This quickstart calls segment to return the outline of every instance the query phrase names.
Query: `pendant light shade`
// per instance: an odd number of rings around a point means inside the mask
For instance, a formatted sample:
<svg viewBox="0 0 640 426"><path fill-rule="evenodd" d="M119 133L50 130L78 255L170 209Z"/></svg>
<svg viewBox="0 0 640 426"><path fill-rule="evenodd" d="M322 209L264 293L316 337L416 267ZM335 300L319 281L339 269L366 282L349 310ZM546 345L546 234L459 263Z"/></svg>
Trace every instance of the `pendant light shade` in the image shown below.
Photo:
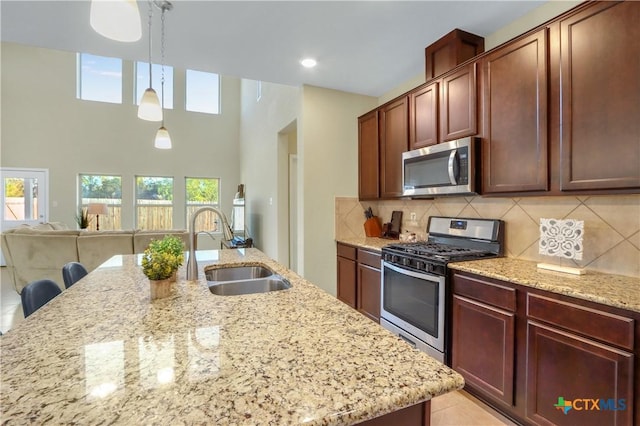
<svg viewBox="0 0 640 426"><path fill-rule="evenodd" d="M156 5L161 8L162 12L161 19L161 70L162 74L161 79L161 106L164 110L164 85L165 81L164 66L165 44L165 12L172 9L172 5L169 1L163 0L162 1L156 0ZM172 144L168 130L165 128L164 117L163 113L161 126L157 131L154 144L155 148L162 149L172 149Z"/></svg>
<svg viewBox="0 0 640 426"><path fill-rule="evenodd" d="M171 139L168 130L163 126L157 130L154 144L155 148L162 149L171 149L172 147Z"/></svg>
<svg viewBox="0 0 640 426"><path fill-rule="evenodd" d="M149 0L148 25L148 50L149 60L148 64L149 68L149 87L144 92L140 100L137 114L138 118L149 121L162 121L163 115L163 108L160 103L158 96L152 85L152 60L151 56L152 46L152 9L152 5Z"/></svg>
<svg viewBox="0 0 640 426"><path fill-rule="evenodd" d="M163 113L158 96L155 90L150 87L145 90L141 99L138 110L138 118L149 121L162 121Z"/></svg>
<svg viewBox="0 0 640 426"><path fill-rule="evenodd" d="M140 40L142 33L140 15L136 0L92 0L90 11L90 25L99 34L110 39L122 42L134 42Z"/></svg>

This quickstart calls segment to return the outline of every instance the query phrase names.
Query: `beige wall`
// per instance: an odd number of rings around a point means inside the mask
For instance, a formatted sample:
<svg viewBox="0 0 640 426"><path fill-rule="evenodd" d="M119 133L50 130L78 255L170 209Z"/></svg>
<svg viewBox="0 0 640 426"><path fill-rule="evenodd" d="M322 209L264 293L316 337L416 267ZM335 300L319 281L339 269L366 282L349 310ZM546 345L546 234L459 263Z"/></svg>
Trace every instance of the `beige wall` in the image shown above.
<svg viewBox="0 0 640 426"><path fill-rule="evenodd" d="M279 250L279 242L287 235L278 225L280 216L287 213L282 208L281 199L289 196L278 187L279 177L287 171L281 169L279 152L281 148L279 134L289 126L299 120L301 105L301 90L295 87L262 82L262 99L257 100L257 82L252 80L242 80L241 87L242 109L240 131L241 160L240 167L242 179L246 186L246 220L249 232L254 239L255 246L279 262L287 264L287 260Z"/></svg>
<svg viewBox="0 0 640 426"><path fill-rule="evenodd" d="M335 260L334 221L334 197L357 193L358 176L357 117L375 107L375 98L309 86L303 86L303 114L302 136L299 140L299 163L302 175L301 184L302 216L300 220L304 237L303 249L304 257L304 277L335 296L336 265Z"/></svg>
<svg viewBox="0 0 640 426"><path fill-rule="evenodd" d="M281 181L289 178L285 160L288 153L298 153L297 227L298 245L296 256L298 260L297 271L307 279L331 294L335 293L334 197L357 193L357 134L356 117L377 106L375 98L310 86L299 88L262 82L262 99L256 101L256 81L242 80L241 163L242 177L247 185L248 217L250 229L256 240L256 246L283 264L289 264L287 245L288 238L287 221L282 219L288 215L288 186ZM292 141L298 145L291 146Z"/></svg>
<svg viewBox="0 0 640 426"><path fill-rule="evenodd" d="M239 165L240 79L225 77L221 78L222 114L216 115L187 112L178 106L184 105L184 70L174 69L174 109L166 111L165 122L173 141L173 150L158 150L153 147L153 139L159 123L138 120L133 98L133 63L123 62L123 105L76 100L76 53L2 43L1 160L1 167L49 168L50 192L50 220L63 222L74 228L77 209L77 174L88 173L121 175L123 180L122 199L131 201L123 206L122 228L134 228L133 193L134 174L174 176L174 228L186 228L184 206L184 177L221 177L221 206L229 215L233 196L240 181Z"/></svg>

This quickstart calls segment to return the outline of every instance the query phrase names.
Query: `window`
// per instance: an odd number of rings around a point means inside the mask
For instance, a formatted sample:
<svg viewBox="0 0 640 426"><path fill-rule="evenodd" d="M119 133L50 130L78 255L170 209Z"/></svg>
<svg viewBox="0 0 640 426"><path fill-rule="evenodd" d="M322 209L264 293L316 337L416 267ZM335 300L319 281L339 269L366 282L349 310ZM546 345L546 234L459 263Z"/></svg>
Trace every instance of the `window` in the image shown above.
<svg viewBox="0 0 640 426"><path fill-rule="evenodd" d="M194 178L188 177L185 179L186 193L186 217L188 226L190 226L192 214L199 208L205 206L219 207L219 178ZM206 212L199 216L196 223L195 229L199 231L218 231L218 216L211 212Z"/></svg>
<svg viewBox="0 0 640 426"><path fill-rule="evenodd" d="M107 204L108 214L99 216L100 230L114 230L121 229L122 185L120 176L96 175L80 174L79 177L80 186L79 190L80 198L80 208L87 208L90 203L102 203ZM96 230L97 220L91 216L88 229Z"/></svg>
<svg viewBox="0 0 640 426"><path fill-rule="evenodd" d="M85 100L97 101L113 103L122 103L122 59L92 55L84 53L78 53L77 58L78 65L77 80L77 98Z"/></svg>
<svg viewBox="0 0 640 426"><path fill-rule="evenodd" d="M215 114L219 114L219 74L197 71L186 69L186 110L189 111Z"/></svg>
<svg viewBox="0 0 640 426"><path fill-rule="evenodd" d="M173 197L173 178L169 177L152 177L136 176L136 225L138 229L147 230L153 230L172 229Z"/></svg>
<svg viewBox="0 0 640 426"><path fill-rule="evenodd" d="M135 81L135 99L136 105L138 105L144 92L149 86L149 68L147 62L136 62L135 71L136 78ZM173 109L173 67L165 65L164 104L164 109ZM152 86L158 95L158 99L162 102L162 86L161 82L162 78L162 66L159 64L152 64Z"/></svg>

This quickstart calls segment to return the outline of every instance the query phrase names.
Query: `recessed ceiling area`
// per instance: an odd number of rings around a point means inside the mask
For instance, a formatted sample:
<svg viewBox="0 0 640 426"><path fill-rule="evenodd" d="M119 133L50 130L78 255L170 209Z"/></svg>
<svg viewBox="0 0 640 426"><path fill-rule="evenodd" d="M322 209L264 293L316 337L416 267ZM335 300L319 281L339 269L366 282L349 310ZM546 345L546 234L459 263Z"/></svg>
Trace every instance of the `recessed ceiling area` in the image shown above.
<svg viewBox="0 0 640 426"><path fill-rule="evenodd" d="M539 6L546 1L214 1L173 0L174 9L166 14L166 64L181 68L215 72L226 75L297 86L306 84L373 96L379 96L424 71L424 48L456 27L485 37ZM90 1L19 1L3 0L0 4L2 41L68 51L83 52L132 60L148 61L147 1L138 2L143 23L141 40L131 43L116 42L98 35L89 25ZM153 62L160 63L160 11L155 7L153 21ZM308 57L316 58L317 66L310 69L300 66L300 59Z"/></svg>

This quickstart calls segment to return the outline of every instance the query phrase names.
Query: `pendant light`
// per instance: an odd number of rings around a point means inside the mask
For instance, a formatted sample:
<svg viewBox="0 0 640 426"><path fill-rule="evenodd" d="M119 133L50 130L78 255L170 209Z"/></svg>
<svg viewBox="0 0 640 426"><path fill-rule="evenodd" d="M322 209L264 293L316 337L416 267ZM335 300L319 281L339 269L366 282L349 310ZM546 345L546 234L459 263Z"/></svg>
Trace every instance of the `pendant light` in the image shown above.
<svg viewBox="0 0 640 426"><path fill-rule="evenodd" d="M142 33L140 15L136 0L92 0L90 10L90 25L99 34L110 39L122 42L134 42L140 40Z"/></svg>
<svg viewBox="0 0 640 426"><path fill-rule="evenodd" d="M151 29L152 25L152 4L150 0L148 3L148 26L149 32L148 51L149 59L148 63L149 69L149 87L145 90L139 103L138 112L138 118L149 121L162 121L163 113L156 91L152 87L152 33Z"/></svg>
<svg viewBox="0 0 640 426"><path fill-rule="evenodd" d="M163 110L164 108L164 89L165 75L164 71L165 41L165 12L172 9L172 4L168 1L163 1L155 3L162 9L161 22L161 70L162 74L161 81L161 104ZM164 124L164 114L162 114L162 123L156 134L154 146L159 149L171 149L172 147L171 139L169 133Z"/></svg>

